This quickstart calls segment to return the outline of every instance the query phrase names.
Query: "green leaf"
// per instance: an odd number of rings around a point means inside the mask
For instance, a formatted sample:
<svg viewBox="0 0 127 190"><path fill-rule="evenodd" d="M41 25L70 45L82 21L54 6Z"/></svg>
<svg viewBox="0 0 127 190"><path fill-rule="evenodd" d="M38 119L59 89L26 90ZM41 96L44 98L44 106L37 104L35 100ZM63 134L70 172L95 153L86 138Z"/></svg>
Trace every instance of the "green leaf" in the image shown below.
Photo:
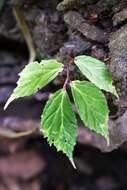
<svg viewBox="0 0 127 190"><path fill-rule="evenodd" d="M74 61L75 63L83 74L84 75L94 84L101 89L105 90L106 91L110 92L116 96L118 99L118 95L115 88L112 84L112 77L110 73L109 73L107 68L105 64L101 61L89 56L81 55L82 56L77 56Z"/></svg>
<svg viewBox="0 0 127 190"><path fill-rule="evenodd" d="M66 90L62 90L64 89L57 91L54 95L47 103L45 107L42 115L41 122L42 131L44 135L44 137L47 137L47 139L50 145L52 145L52 144L56 147L58 151L62 151L64 153L68 156L70 161L73 163L73 153L74 145L76 144L77 128L77 124L74 112L72 110L71 104L67 93Z"/></svg>
<svg viewBox="0 0 127 190"><path fill-rule="evenodd" d="M13 100L21 97L33 95L35 93L40 89L47 85L50 82L57 76L59 72L61 72L63 68L63 64L60 63L55 60L44 60L40 62L41 63L36 62L26 65L26 66L23 70L19 75L20 77L17 83L17 87L14 89L13 93L9 99L8 100L4 108L5 110L7 107Z"/></svg>
<svg viewBox="0 0 127 190"><path fill-rule="evenodd" d="M71 85L71 88L74 100L75 103L80 116L84 124L89 128L97 133L101 134L103 136L108 140L109 133L108 132L108 116L109 112L107 104L105 97L101 91L94 85L89 82L85 81L73 81Z"/></svg>

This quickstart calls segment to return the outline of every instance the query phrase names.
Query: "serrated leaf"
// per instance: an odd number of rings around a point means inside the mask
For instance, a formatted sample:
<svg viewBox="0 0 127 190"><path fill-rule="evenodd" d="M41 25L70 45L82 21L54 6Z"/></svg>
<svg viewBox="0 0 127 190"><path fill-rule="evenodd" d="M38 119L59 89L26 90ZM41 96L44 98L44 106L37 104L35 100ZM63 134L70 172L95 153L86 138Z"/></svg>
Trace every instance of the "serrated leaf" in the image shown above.
<svg viewBox="0 0 127 190"><path fill-rule="evenodd" d="M60 63L55 60L44 60L40 62L42 63L35 62L27 65L26 66L23 70L19 75L20 77L17 83L17 87L14 89L13 93L9 99L8 100L4 108L5 110L7 107L13 100L21 97L33 95L35 93L40 89L47 85L50 82L57 76L59 72L61 72L63 68L63 64Z"/></svg>
<svg viewBox="0 0 127 190"><path fill-rule="evenodd" d="M97 59L90 56L80 55L82 56L77 56L74 61L75 63L78 67L82 73L82 74L86 76L87 80L88 79L94 84L101 89L106 90L104 91L110 92L116 96L118 99L118 95L115 88L112 83L113 83L111 74L109 72L106 66L102 61L98 60Z"/></svg>
<svg viewBox="0 0 127 190"><path fill-rule="evenodd" d="M44 109L41 119L41 125L44 136L45 137L47 137L47 139L50 145L52 145L52 144L56 147L58 151L61 151L67 155L71 162L73 162L73 152L74 146L76 143L77 129L77 125L75 115L73 111L72 110L71 104L67 93L64 89L57 91L54 95L47 103Z"/></svg>
<svg viewBox="0 0 127 190"><path fill-rule="evenodd" d="M106 99L102 92L94 85L89 82L85 81L73 81L71 85L72 94L78 111L81 118L83 122L86 126L87 127L99 134L100 134L106 138L108 140L109 133L108 132L108 116L109 112Z"/></svg>

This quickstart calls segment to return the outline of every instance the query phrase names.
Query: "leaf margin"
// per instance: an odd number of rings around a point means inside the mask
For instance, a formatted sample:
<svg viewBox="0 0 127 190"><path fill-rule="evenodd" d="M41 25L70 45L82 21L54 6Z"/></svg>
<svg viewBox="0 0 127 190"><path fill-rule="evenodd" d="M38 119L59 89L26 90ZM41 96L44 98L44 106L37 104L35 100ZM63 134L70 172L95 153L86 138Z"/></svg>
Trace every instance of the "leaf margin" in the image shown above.
<svg viewBox="0 0 127 190"><path fill-rule="evenodd" d="M76 56L74 59L74 62L79 69L80 71L89 81L102 90L112 93L114 95L119 99L119 97L114 85L113 84L112 76L110 72L108 70L108 68L107 68L105 63L93 57L85 55L78 55L80 56ZM83 63L85 67L85 64L88 64L88 58L92 63L92 64L94 63L102 65L100 64L102 64L104 70L103 70L107 76L104 77L107 77L108 75L108 80L106 81L107 80L103 81L106 83L107 81L107 86L109 87L102 87L102 85L97 84L96 80L95 80L88 76L88 74L84 72L82 68L81 68L83 65ZM88 68L84 68L88 71L87 72L91 73L89 71L89 70L86 69ZM79 60L82 59L84 58L84 60L82 61ZM108 83L109 81L109 85Z"/></svg>
<svg viewBox="0 0 127 190"><path fill-rule="evenodd" d="M73 115L74 124L72 125L75 125L75 138L74 136L75 140L75 143L73 145L73 149L74 151L74 147L76 143L77 133L77 121L76 116L73 110L72 111L72 106L70 100L70 99L66 90L64 89L59 89L59 90L55 92L53 96L52 95L51 99L48 100L43 110L41 117L41 129L45 139L46 137L47 139L47 140L51 147L52 144L56 147L57 151L61 151L68 157L70 161L74 168L76 168L76 167L73 160L73 150L72 152L72 156L67 155L66 152L65 152L62 150L61 149L59 146L57 149L56 145L57 147L57 142L55 145L55 142L50 142L50 139L47 138L49 138L47 134L46 135L46 131L43 128L44 123L43 119L45 118L43 118L45 113L46 113L47 108L49 109L50 106L53 101L55 101L54 98L56 98L57 95L63 94L63 98L65 95L67 99L71 110L71 114ZM72 126L70 127L74 127L74 126ZM62 103L63 105L63 100ZM72 135L71 133L70 135Z"/></svg>
<svg viewBox="0 0 127 190"><path fill-rule="evenodd" d="M95 85L88 81L84 81L74 80L76 81L72 81L71 84L71 90L74 101L75 104L79 115L82 121L86 127L100 135L104 136L107 142L107 145L109 145L109 134L108 123L109 115L109 111L106 99L104 95L99 88L95 86ZM77 107L76 100L74 95L74 91L72 90L74 90L74 86L76 82L82 82L80 83L85 82L89 84L95 88L98 89L98 92L101 93L105 101L107 108L107 115L105 119L105 123L100 124L101 126L105 125L103 126L107 126L107 134L104 135L97 131L93 130L94 129L88 126L87 125L83 118L82 117L79 111L79 108Z"/></svg>
<svg viewBox="0 0 127 190"><path fill-rule="evenodd" d="M4 110L6 110L10 103L16 99L27 96L30 96L36 93L36 92L44 87L53 80L54 80L55 77L61 72L62 72L63 68L63 64L54 59L49 59L51 60L42 60L40 63L36 61L32 63L30 63L26 65L25 66L23 70L18 74L19 76L19 80L18 78L16 89L15 87L11 95L7 101L4 107ZM42 69L42 72L44 72L43 69L47 69L46 66L49 66L47 65L53 63L53 61L60 67L56 68L56 73L55 73L51 75L55 75L51 77L50 75L51 79L52 77L52 79L48 81L45 85L38 87L36 91L27 95L21 96L17 95L17 91L19 90L21 86L20 86L22 81L22 77L24 77L25 79L26 72L28 68L29 67L33 65L35 65L41 68L39 69ZM28 72L27 75L28 77ZM52 69L51 67L50 69ZM43 68L44 67L46 68ZM55 69L54 70L55 72Z"/></svg>

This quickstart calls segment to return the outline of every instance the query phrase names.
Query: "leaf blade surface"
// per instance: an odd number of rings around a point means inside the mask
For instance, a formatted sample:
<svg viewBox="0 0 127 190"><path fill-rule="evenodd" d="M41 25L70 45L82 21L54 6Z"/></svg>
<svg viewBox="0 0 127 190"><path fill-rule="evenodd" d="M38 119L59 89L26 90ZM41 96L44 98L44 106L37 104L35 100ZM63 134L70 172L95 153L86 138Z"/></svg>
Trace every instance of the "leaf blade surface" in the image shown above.
<svg viewBox="0 0 127 190"><path fill-rule="evenodd" d="M94 85L89 82L85 81L73 81L71 87L73 97L79 114L81 118L81 119L86 126L87 127L99 134L100 134L106 138L108 140L109 133L108 132L108 116L109 112L106 100L102 92Z"/></svg>
<svg viewBox="0 0 127 190"><path fill-rule="evenodd" d="M108 70L106 66L102 61L98 60L97 59L90 56L82 55L81 56L77 56L74 61L77 66L80 70L82 74L94 84L101 89L102 89L113 94L118 98L118 95L115 88L112 83L113 83L112 77Z"/></svg>
<svg viewBox="0 0 127 190"><path fill-rule="evenodd" d="M74 112L72 110L71 104L67 93L64 89L57 91L54 95L47 103L44 109L41 119L41 126L44 136L45 137L46 137L50 145L52 145L52 144L56 147L58 151L61 151L66 154L71 162L73 162L73 150L76 143L77 131L77 124Z"/></svg>
<svg viewBox="0 0 127 190"><path fill-rule="evenodd" d="M12 94L6 103L6 104L4 108L5 110L9 104L14 100L21 97L33 95L35 93L40 89L47 85L50 82L57 76L59 72L61 72L63 68L63 64L60 63L55 60L44 60L40 62L41 63L36 62L26 65L25 67L19 75L20 77L17 83L17 87L14 90Z"/></svg>

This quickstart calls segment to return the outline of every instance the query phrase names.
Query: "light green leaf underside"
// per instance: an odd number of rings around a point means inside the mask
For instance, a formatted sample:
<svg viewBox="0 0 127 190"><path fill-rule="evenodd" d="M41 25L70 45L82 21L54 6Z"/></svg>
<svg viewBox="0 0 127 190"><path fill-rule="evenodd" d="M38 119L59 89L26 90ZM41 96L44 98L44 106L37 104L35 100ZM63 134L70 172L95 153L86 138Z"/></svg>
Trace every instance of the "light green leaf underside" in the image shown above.
<svg viewBox="0 0 127 190"><path fill-rule="evenodd" d="M21 97L33 95L35 93L40 89L47 85L50 82L57 76L59 72L61 72L63 68L63 64L60 63L55 60L44 60L40 62L41 63L36 62L26 65L26 66L23 70L19 75L20 77L17 83L17 87L14 89L13 93L6 103L5 108L6 109L7 107L13 100Z"/></svg>
<svg viewBox="0 0 127 190"><path fill-rule="evenodd" d="M41 125L44 136L45 137L47 137L47 139L50 145L52 145L52 144L56 147L58 151L61 151L66 154L69 158L72 163L73 159L73 153L74 145L76 144L77 128L77 124L74 112L72 110L71 104L67 93L64 89L57 91L54 95L47 103L44 109L41 119Z"/></svg>
<svg viewBox="0 0 127 190"><path fill-rule="evenodd" d="M73 81L71 87L72 92L74 100L75 103L80 116L83 122L86 126L87 127L99 134L100 134L106 138L108 140L109 133L108 132L108 116L109 112L106 100L102 92L95 86L89 82L85 81Z"/></svg>
<svg viewBox="0 0 127 190"><path fill-rule="evenodd" d="M75 63L78 67L82 73L82 74L86 76L87 80L88 79L94 84L101 89L106 90L104 91L110 92L116 96L118 99L118 95L115 88L112 83L113 83L111 74L109 73L107 68L105 64L99 60L96 59L89 56L81 55L83 56L77 56L74 61Z"/></svg>

